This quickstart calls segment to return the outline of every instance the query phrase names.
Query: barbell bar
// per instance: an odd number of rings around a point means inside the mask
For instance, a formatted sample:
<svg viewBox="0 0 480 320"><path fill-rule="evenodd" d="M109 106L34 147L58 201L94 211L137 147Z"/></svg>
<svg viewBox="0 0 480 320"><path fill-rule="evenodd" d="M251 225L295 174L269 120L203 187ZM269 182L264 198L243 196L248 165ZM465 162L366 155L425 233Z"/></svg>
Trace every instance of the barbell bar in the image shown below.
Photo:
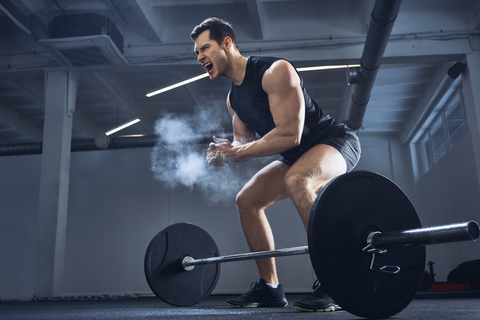
<svg viewBox="0 0 480 320"><path fill-rule="evenodd" d="M319 193L311 211L307 234L308 246L221 256L217 247L211 236L204 229L189 223L178 223L164 228L150 242L145 255L145 275L150 288L163 301L176 306L190 306L200 302L212 292L219 278L221 263L235 261L304 254L308 253L314 270L322 286L343 309L358 316L369 318L386 318L401 312L413 299L421 284L425 269L425 245L478 239L479 235L478 223L471 221L435 227L423 228L411 202L401 189L388 179L378 174L366 171L355 171L340 176L333 180Z"/></svg>
<svg viewBox="0 0 480 320"><path fill-rule="evenodd" d="M305 254L309 254L308 246L298 246L300 247L295 247L278 249L266 251L262 251L229 255L216 257L212 257L200 259L194 259L193 257L187 256L182 260L182 266L186 271L191 271L193 266L212 263L219 263L239 261L255 259L259 259L273 257L288 256Z"/></svg>
<svg viewBox="0 0 480 320"><path fill-rule="evenodd" d="M467 222L431 227L383 233L379 232L371 232L367 237L364 251L381 250L405 246L428 245L473 240L479 238L479 224L472 220ZM289 256L305 254L309 253L308 246L297 246L299 247L284 248L266 251L262 251L229 255L199 259L189 256L185 256L182 260L181 266L187 271L191 271L197 265L231 262L274 257Z"/></svg>
<svg viewBox="0 0 480 320"><path fill-rule="evenodd" d="M386 232L388 233L374 232L370 233L367 239L367 245L371 246L378 249L383 249L396 248L404 246L427 245L449 243L461 241L476 240L479 236L479 224L475 221L471 220L471 221L446 225L432 227L398 231Z"/></svg>

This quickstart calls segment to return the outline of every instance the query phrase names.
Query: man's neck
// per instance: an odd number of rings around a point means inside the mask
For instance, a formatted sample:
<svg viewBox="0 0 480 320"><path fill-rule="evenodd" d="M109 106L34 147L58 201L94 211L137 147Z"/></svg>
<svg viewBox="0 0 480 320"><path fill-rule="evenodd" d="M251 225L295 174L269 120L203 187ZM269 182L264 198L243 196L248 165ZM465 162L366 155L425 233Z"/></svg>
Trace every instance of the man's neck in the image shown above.
<svg viewBox="0 0 480 320"><path fill-rule="evenodd" d="M247 65L248 59L244 57L239 53L238 53L231 57L231 63L228 74L224 75L234 83L234 85L238 86L242 84L244 79Z"/></svg>

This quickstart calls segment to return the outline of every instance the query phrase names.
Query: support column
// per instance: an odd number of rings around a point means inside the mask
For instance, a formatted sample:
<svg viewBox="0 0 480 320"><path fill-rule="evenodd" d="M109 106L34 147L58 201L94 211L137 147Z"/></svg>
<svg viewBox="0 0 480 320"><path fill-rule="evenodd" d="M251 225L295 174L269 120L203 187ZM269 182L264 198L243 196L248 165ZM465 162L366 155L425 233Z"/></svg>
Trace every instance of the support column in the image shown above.
<svg viewBox="0 0 480 320"><path fill-rule="evenodd" d="M38 297L62 296L65 250L65 243L67 216L69 182L70 154L72 130L72 120L75 104L79 74L77 72L61 70L62 71L46 71L45 76L45 114L39 200L37 222L36 255L34 295Z"/></svg>
<svg viewBox="0 0 480 320"><path fill-rule="evenodd" d="M469 122L469 129L471 132L474 155L475 155L476 173L480 183L480 91L478 90L480 87L480 75L477 70L480 70L480 51L474 51L466 55L467 69L463 74L464 88L464 93L466 105L466 110Z"/></svg>

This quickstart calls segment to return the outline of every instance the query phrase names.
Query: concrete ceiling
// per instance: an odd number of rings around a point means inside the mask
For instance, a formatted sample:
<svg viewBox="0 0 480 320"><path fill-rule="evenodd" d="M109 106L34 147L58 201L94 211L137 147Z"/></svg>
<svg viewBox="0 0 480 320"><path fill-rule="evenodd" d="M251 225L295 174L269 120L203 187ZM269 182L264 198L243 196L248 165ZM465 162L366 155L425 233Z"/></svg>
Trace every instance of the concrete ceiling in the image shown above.
<svg viewBox="0 0 480 320"><path fill-rule="evenodd" d="M73 139L90 138L128 120L139 117L141 122L121 132L121 134L153 134L155 121L164 114L193 115L200 107L220 115L224 131L230 128L224 102L231 83L225 79L211 81L207 78L150 98L145 93L205 73L193 54L193 44L189 37L191 30L207 17L216 16L231 22L236 32L240 50L246 56L253 55L276 56L288 59L297 67L328 65L357 64L361 57L374 0L327 1L311 0L38 0L0 0L0 145L43 141L45 72L61 69L81 71L74 117ZM465 54L472 51L475 45L473 34L478 34L480 0L403 0L381 68L378 74L360 133L365 132L382 134L405 135L419 109L423 108L453 62L462 60ZM61 64L53 53L40 43L49 37L49 23L54 17L81 13L96 13L110 18L123 37L123 63L72 68ZM324 71L302 72L308 92L326 112L340 120L347 119L353 87L347 84L345 69Z"/></svg>

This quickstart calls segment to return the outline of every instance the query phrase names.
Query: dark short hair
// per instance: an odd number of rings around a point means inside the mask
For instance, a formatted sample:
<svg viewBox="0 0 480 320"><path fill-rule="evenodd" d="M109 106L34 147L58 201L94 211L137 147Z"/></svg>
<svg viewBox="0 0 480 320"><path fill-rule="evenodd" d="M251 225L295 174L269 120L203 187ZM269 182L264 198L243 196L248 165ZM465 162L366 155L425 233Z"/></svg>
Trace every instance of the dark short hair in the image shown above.
<svg viewBox="0 0 480 320"><path fill-rule="evenodd" d="M205 20L199 25L194 28L190 36L194 42L200 34L207 30L211 31L210 32L210 39L216 41L220 45L221 45L225 37L230 37L236 48L238 49L236 38L231 24L221 19L214 17Z"/></svg>

